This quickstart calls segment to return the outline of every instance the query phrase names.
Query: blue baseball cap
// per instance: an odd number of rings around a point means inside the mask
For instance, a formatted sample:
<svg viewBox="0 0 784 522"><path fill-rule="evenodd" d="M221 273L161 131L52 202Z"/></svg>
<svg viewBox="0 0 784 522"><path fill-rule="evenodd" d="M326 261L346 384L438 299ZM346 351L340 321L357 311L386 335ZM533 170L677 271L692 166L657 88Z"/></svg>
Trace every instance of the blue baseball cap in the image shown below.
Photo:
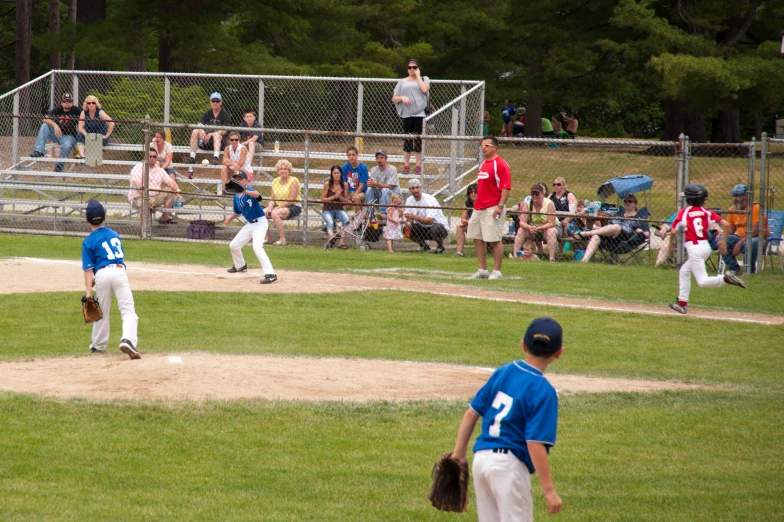
<svg viewBox="0 0 784 522"><path fill-rule="evenodd" d="M736 184L731 191L732 196L733 195L743 195L747 193L747 186L744 184Z"/></svg>
<svg viewBox="0 0 784 522"><path fill-rule="evenodd" d="M218 92L213 92L210 96L210 100L214 99L218 99L222 101L222 97L220 93Z"/></svg>
<svg viewBox="0 0 784 522"><path fill-rule="evenodd" d="M530 349L537 343L537 351L547 356L552 355L562 348L562 327L554 319L547 317L542 317L533 320L527 330L523 339L524 343Z"/></svg>
<svg viewBox="0 0 784 522"><path fill-rule="evenodd" d="M105 209L97 200L91 199L88 203L86 209L86 217L88 222L94 225L98 225L102 223L105 219Z"/></svg>
<svg viewBox="0 0 784 522"><path fill-rule="evenodd" d="M248 177L246 173L242 172L238 172L231 177L235 178L248 179Z"/></svg>

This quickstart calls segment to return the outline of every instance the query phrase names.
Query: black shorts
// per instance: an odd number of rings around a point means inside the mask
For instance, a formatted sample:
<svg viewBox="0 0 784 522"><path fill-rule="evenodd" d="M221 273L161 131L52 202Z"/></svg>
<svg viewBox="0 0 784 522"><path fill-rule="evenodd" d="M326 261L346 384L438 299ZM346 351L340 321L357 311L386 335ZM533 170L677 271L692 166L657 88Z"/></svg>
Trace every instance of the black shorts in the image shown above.
<svg viewBox="0 0 784 522"><path fill-rule="evenodd" d="M410 117L402 119L403 125L403 132L409 134L422 134L424 117ZM421 153L422 149L422 139L406 139L404 141L403 148L404 152L412 152Z"/></svg>
<svg viewBox="0 0 784 522"><path fill-rule="evenodd" d="M214 150L212 137L211 137L204 141L204 145L200 148L203 150ZM226 136L222 136L220 150L224 150L228 144L228 140Z"/></svg>
<svg viewBox="0 0 784 522"><path fill-rule="evenodd" d="M301 213L303 208L299 205L291 205L287 207L289 210L289 215L287 219L292 219L298 217Z"/></svg>

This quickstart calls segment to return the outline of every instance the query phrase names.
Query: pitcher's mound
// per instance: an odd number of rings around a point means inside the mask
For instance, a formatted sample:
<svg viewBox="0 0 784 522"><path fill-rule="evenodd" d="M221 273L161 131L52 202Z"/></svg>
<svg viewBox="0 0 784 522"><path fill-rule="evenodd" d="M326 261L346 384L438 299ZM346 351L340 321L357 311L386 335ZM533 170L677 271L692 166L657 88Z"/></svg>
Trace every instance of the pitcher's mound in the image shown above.
<svg viewBox="0 0 784 522"><path fill-rule="evenodd" d="M400 401L415 400L454 400L471 398L491 374L493 369L434 363L359 359L224 355L204 353L142 354L142 360L131 361L125 354L113 354L0 363L0 390L13 392L104 400L185 399L190 400L259 398L276 400L343 401L360 402L378 400ZM548 374L548 378L559 392L651 391L696 388L700 386L679 383L602 378Z"/></svg>

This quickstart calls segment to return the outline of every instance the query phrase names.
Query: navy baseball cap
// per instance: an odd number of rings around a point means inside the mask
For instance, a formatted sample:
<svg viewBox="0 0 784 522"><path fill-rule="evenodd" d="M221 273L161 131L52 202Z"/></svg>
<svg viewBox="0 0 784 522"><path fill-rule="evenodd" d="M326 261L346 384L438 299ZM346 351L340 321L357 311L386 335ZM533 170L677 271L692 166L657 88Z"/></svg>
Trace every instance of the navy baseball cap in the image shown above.
<svg viewBox="0 0 784 522"><path fill-rule="evenodd" d="M214 92L210 95L210 99L217 99L222 101L222 97L220 93L218 92Z"/></svg>
<svg viewBox="0 0 784 522"><path fill-rule="evenodd" d="M562 348L562 329L558 322L551 318L547 317L542 317L533 320L529 326L523 339L525 344L529 349L538 343L538 351L547 356L552 355Z"/></svg>
<svg viewBox="0 0 784 522"><path fill-rule="evenodd" d="M86 217L88 222L94 225L98 225L104 222L105 218L105 210L103 206L96 200L93 199L88 202L86 209Z"/></svg>
<svg viewBox="0 0 784 522"><path fill-rule="evenodd" d="M246 173L242 172L239 172L235 174L234 173L233 178L249 179Z"/></svg>
<svg viewBox="0 0 784 522"><path fill-rule="evenodd" d="M736 184L731 191L732 196L733 195L743 195L747 193L747 186L744 184Z"/></svg>

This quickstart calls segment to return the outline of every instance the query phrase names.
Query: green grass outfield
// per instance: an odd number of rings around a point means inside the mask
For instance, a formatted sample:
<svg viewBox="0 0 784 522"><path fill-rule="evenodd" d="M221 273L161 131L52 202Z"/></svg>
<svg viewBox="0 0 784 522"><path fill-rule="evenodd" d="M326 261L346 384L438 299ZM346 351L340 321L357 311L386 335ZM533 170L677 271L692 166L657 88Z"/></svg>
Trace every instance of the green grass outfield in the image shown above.
<svg viewBox="0 0 784 522"><path fill-rule="evenodd" d="M320 356L352 356L494 366L520 356L519 337L533 316L554 315L566 328L564 356L551 367L557 373L686 381L710 385L710 389L646 394L618 393L562 396L558 443L551 453L551 467L565 509L556 520L780 520L784 515L784 446L780 442L784 419L784 327L701 321L675 316L650 316L544 307L394 291L286 296L284 306L273 305L268 295L136 291L141 350ZM468 516L444 515L431 508L425 498L432 462L452 447L464 402L301 403L248 400L225 402L110 402L48 399L0 393L0 520L337 520L342 521L476 519L473 496ZM0 296L0 360L83 355L89 343L89 327L81 324L77 292ZM504 272L521 278L486 283L511 292L558 289L558 293L613 298L633 291L637 302L660 303L674 292L677 276L674 270L561 263L507 263ZM471 273L476 260L441 256L284 248L269 251L276 268L326 271L398 267ZM694 290L694 301L707 306L781 314L782 277L771 272L749 278L750 289ZM128 262L149 261L229 266L228 246L125 241ZM22 256L78 259L79 239L0 235L0 257ZM537 478L532 479L537 520L548 519ZM114 309L110 347L119 341L119 315ZM370 301L377 303L373 317L366 312Z"/></svg>

